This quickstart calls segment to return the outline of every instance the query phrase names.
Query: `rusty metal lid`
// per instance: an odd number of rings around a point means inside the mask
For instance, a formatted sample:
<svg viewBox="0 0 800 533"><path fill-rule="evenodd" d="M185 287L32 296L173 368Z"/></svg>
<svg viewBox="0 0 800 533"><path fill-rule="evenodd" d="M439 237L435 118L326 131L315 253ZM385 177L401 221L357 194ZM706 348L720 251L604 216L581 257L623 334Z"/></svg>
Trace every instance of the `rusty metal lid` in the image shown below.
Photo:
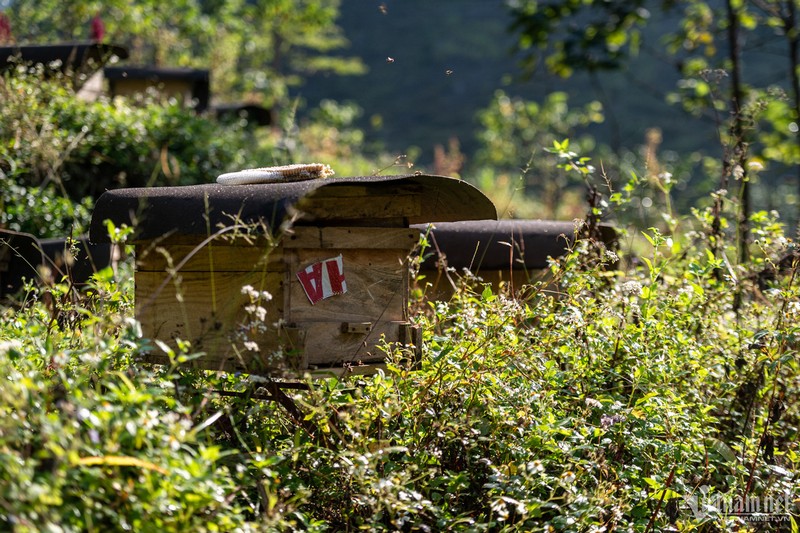
<svg viewBox="0 0 800 533"><path fill-rule="evenodd" d="M66 276L75 286L83 286L88 282L93 274L110 265L112 261L112 246L107 243L92 245L83 237L76 240L61 238L39 239L29 234L0 229L0 297L12 295L23 287L25 280L39 280L42 275L40 267L46 267L55 281L60 281Z"/></svg>
<svg viewBox="0 0 800 533"><path fill-rule="evenodd" d="M129 54L125 47L108 44L91 42L66 42L60 43L33 45L8 45L0 46L0 70L16 67L19 62L28 63L50 65L54 62L58 62L57 69L64 71L85 66L87 62L92 61L103 63L113 55L121 59L127 59Z"/></svg>
<svg viewBox="0 0 800 533"><path fill-rule="evenodd" d="M24 279L33 280L38 279L37 268L44 263L41 247L37 239L29 234L0 229L0 297L13 294L20 290L24 284Z"/></svg>
<svg viewBox="0 0 800 533"><path fill-rule="evenodd" d="M576 226L575 222L544 220L475 220L417 225L413 226L424 232L430 230L431 249L423 265L424 270L433 268L440 252L445 256L448 266L458 269L467 268L476 274L482 271L520 269L542 269L548 267L548 257L556 258L564 255L575 240ZM602 226L603 240L610 244L616 234L611 226Z"/></svg>
<svg viewBox="0 0 800 533"><path fill-rule="evenodd" d="M230 226L236 222L245 224L262 223L273 233L290 217L296 217L299 224L350 225L404 225L436 221L448 221L497 218L497 212L492 202L475 187L460 179L429 175L404 175L331 178L273 184L231 185L208 184L172 187L134 188L107 191L97 200L89 233L91 242L109 242L105 221L109 220L118 226L125 224L135 228L134 240L145 241L168 235L206 235L222 226Z"/></svg>
<svg viewBox="0 0 800 533"><path fill-rule="evenodd" d="M129 80L157 82L170 81L176 80L183 81L193 81L208 82L210 78L209 69L201 69L178 67L123 66L104 67L104 75L107 79L114 80Z"/></svg>

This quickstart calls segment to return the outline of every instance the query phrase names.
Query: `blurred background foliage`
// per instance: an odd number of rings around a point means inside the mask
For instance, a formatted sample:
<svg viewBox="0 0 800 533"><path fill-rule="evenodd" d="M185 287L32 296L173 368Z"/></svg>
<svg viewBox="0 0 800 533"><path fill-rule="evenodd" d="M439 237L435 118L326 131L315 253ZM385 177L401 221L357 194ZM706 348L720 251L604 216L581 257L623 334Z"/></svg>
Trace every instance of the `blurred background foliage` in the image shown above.
<svg viewBox="0 0 800 533"><path fill-rule="evenodd" d="M151 0L135 1L32 0L9 2L5 11L11 23L17 42L44 42L85 40L89 37L90 21L100 15L105 28L105 41L128 47L132 63L142 65L212 68L212 93L223 101L244 98L268 106L285 103L290 86L298 84L309 74L323 71L341 74L357 74L363 72L363 66L357 57L336 57L330 52L346 47L347 41L337 22L340 0L225 0L182 0L167 3Z"/></svg>
<svg viewBox="0 0 800 533"><path fill-rule="evenodd" d="M775 57L790 60L797 33L789 22L794 2L673 2L404 0L340 4L333 0L25 1L0 0L18 42L83 39L95 14L105 20L107 40L128 45L136 63L212 68L212 92L220 99L254 101L276 110L276 122L257 128L241 117L224 123L153 95L86 102L77 98L70 75L52 77L24 64L3 74L0 87L0 226L46 237L83 233L96 195L109 187L206 183L228 169L306 161L329 162L340 176L430 171L469 179L492 197L505 217L586 218L588 189L591 215L615 221L624 240L616 253L583 239L520 294L494 291L467 274L457 279L460 289L449 302L415 301L426 347L419 368L392 354L386 373L350 379L308 381L310 391L295 398L333 447L324 447L272 402L262 402L258 377L189 371L178 366L198 356L187 343L170 353L174 364L156 369L139 363L139 355L154 348L133 319L132 260L99 272L81 292L61 282L23 290L23 301L0 308L0 527L13 531L398 531L717 531L754 529L740 518L711 509L700 517L682 505L690 495L797 495L800 433L797 255L785 223L796 200L797 107L786 62L776 78L763 50L785 42ZM752 184L752 202L781 212L753 211L748 222L753 237L746 263L735 261L743 243L730 238L741 221L744 180ZM733 21L744 45L738 56L725 43ZM526 60L504 80L489 67ZM510 78L537 64L553 72L529 70L531 81L516 86ZM735 99L731 77L736 63L745 73ZM669 74L651 59L653 51L673 64ZM463 122L458 135L449 135L453 117Z"/></svg>
<svg viewBox="0 0 800 533"><path fill-rule="evenodd" d="M235 120L222 123L153 98L102 100L89 104L75 100L67 83L39 83L34 72L9 77L4 86L0 171L19 184L52 190L82 203L108 187L208 182L218 173L237 168L322 159L343 175L416 170L460 176L482 186L508 217L569 218L581 216L585 182L579 177L553 171L553 142L570 138L572 151L592 156L608 185L617 190L635 173L640 184L627 212L613 215L643 227L660 223L659 209L667 200L673 212L684 215L711 202L709 192L724 189L730 206L742 204L741 180L732 174L737 165L745 170L751 211L777 209L789 225L795 224L798 188L797 100L790 59L797 45L792 36L791 2L677 2L474 1L428 4L416 0L344 5L337 0L185 1L177 2L6 1L2 4L17 43L85 40L93 17L100 16L106 28L104 40L128 47L132 64L209 68L213 100L256 103L271 109L275 120L267 129ZM741 73L741 100L733 111L731 75L737 62ZM735 56L727 39L732 15L736 20L741 47ZM662 191L665 178L671 185L668 199Z"/></svg>

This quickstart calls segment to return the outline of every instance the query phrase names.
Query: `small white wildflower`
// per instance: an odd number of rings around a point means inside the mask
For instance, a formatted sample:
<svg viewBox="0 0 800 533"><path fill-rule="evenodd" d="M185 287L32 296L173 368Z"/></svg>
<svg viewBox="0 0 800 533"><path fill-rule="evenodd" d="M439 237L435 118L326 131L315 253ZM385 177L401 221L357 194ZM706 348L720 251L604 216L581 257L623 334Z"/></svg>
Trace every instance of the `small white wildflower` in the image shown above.
<svg viewBox="0 0 800 533"><path fill-rule="evenodd" d="M694 294L694 289L690 286L683 286L679 288L677 292L679 296L685 296L691 298Z"/></svg>
<svg viewBox="0 0 800 533"><path fill-rule="evenodd" d="M578 326L582 326L584 322L582 312L577 307L571 306L566 308L564 313L563 313L558 316L558 320L563 323L566 324Z"/></svg>
<svg viewBox="0 0 800 533"><path fill-rule="evenodd" d="M143 422L143 427L146 429L151 429L157 426L160 422L159 417L159 411L151 409L146 412Z"/></svg>
<svg viewBox="0 0 800 533"><path fill-rule="evenodd" d="M636 295L637 296L641 294L642 289L642 285L637 281L627 281L621 285L620 289L624 296Z"/></svg>
<svg viewBox="0 0 800 533"><path fill-rule="evenodd" d="M253 341L247 341L245 342L244 343L244 347L249 351L259 352L259 347L257 343Z"/></svg>
<svg viewBox="0 0 800 533"><path fill-rule="evenodd" d="M576 474L570 471L566 472L562 473L561 478L562 481L569 484L573 482L576 478Z"/></svg>
<svg viewBox="0 0 800 533"><path fill-rule="evenodd" d="M734 178L738 180L743 178L744 176L744 170L742 166L738 164L737 163L732 170L732 174Z"/></svg>
<svg viewBox="0 0 800 533"><path fill-rule="evenodd" d="M255 305L249 305L245 307L245 311L249 314L254 315L256 319L262 322L265 321L267 313L266 309L263 307Z"/></svg>
<svg viewBox="0 0 800 533"><path fill-rule="evenodd" d="M591 398L587 397L584 402L586 406L590 407L594 407L598 408L602 407L602 403L598 400Z"/></svg>
<svg viewBox="0 0 800 533"><path fill-rule="evenodd" d="M764 291L763 292L765 295L773 298L777 298L781 296L781 290L777 288L771 288Z"/></svg>
<svg viewBox="0 0 800 533"><path fill-rule="evenodd" d="M248 381L252 382L253 383L267 383L271 381L264 377L259 375L252 374L248 376Z"/></svg>
<svg viewBox="0 0 800 533"><path fill-rule="evenodd" d="M527 463L527 470L532 473L539 473L544 471L544 467L543 463L539 460L534 460L534 461Z"/></svg>
<svg viewBox="0 0 800 533"><path fill-rule="evenodd" d="M757 172L763 170L764 166L761 162L755 161L750 161L748 164L748 168L753 171Z"/></svg>
<svg viewBox="0 0 800 533"><path fill-rule="evenodd" d="M82 363L88 366L95 366L100 363L101 359L100 355L96 353L91 353L87 353L81 354L79 358ZM0 348L0 354L2 351Z"/></svg>
<svg viewBox="0 0 800 533"><path fill-rule="evenodd" d="M55 365L60 366L66 365L69 361L69 353L61 352L53 355L52 360Z"/></svg>
<svg viewBox="0 0 800 533"><path fill-rule="evenodd" d="M618 256L615 252L610 250L605 250L604 254L606 261L613 263L619 261L619 257Z"/></svg>
<svg viewBox="0 0 800 533"><path fill-rule="evenodd" d="M22 347L22 342L16 339L10 339L12 340L0 341L0 356L6 356L9 352L14 351L20 351Z"/></svg>
<svg viewBox="0 0 800 533"><path fill-rule="evenodd" d="M253 286L249 285L244 285L241 289L241 293L248 296L251 302L256 302L260 300L267 301L272 300L272 295L267 291L260 291L256 290Z"/></svg>
<svg viewBox="0 0 800 533"><path fill-rule="evenodd" d="M603 429L608 429L609 427L614 425L625 420L625 416L620 414L610 415L603 415L601 418L601 425Z"/></svg>

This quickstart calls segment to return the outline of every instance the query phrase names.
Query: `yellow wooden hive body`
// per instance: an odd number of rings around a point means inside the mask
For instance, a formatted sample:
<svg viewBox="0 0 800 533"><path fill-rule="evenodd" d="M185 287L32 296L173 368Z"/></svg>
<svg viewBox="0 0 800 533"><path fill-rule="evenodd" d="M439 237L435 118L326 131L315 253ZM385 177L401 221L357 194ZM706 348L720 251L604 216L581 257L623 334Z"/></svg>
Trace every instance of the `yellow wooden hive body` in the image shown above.
<svg viewBox="0 0 800 533"><path fill-rule="evenodd" d="M408 320L409 267L407 258L419 241L420 230L408 226L413 223L464 218L497 218L493 204L474 187L449 177L411 176L370 178L338 178L273 185L202 186L112 191L101 196L93 216L92 239L103 241L104 219L135 225L135 309L145 337L157 339L176 350L178 338L191 344L190 352L203 354L185 363L200 368L283 375L323 369L335 372L368 370L385 359L387 346L404 347L410 355L419 354L419 333ZM311 265L340 255L348 290L312 304L296 274ZM146 357L155 364L169 362L165 352L156 349Z"/></svg>

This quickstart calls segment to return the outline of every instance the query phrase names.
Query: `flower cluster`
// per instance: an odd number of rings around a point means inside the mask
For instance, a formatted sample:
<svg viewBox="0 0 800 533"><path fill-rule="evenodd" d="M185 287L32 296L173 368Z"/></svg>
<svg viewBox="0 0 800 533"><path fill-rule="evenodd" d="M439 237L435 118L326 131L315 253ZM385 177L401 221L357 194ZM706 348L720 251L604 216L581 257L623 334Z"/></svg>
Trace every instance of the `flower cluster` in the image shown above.
<svg viewBox="0 0 800 533"><path fill-rule="evenodd" d="M266 332L267 328L267 310L262 304L272 300L272 295L267 291L259 291L250 285L246 285L241 288L241 294L248 296L248 303L243 307L248 316L245 321L241 324L240 333L244 348L248 351L255 352L259 351L259 344L253 340L251 335Z"/></svg>

